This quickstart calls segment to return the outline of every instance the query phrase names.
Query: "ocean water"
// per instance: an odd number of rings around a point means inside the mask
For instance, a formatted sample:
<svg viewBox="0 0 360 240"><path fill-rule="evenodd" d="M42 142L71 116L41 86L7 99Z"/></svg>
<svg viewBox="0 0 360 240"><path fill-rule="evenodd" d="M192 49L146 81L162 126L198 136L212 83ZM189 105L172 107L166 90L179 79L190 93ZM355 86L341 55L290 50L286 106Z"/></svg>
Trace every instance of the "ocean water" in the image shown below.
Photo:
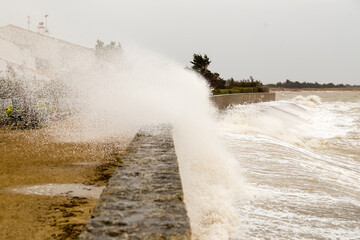
<svg viewBox="0 0 360 240"><path fill-rule="evenodd" d="M237 227L242 230L232 234L232 239L360 239L360 92L278 92L277 101L246 105L238 105L220 114L217 122L221 132L222 139L241 167L247 185L251 190L251 196L244 200L239 195L236 210L241 223Z"/></svg>

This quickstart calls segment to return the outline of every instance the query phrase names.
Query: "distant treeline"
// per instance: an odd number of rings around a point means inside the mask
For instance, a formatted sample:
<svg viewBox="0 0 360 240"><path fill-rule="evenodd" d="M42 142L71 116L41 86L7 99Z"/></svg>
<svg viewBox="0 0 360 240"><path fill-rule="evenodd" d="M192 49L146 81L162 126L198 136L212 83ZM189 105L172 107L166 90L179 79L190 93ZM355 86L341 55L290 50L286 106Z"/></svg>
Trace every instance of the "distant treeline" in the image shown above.
<svg viewBox="0 0 360 240"><path fill-rule="evenodd" d="M338 84L336 85L332 83L328 83L322 84L315 82L316 83L306 82L302 82L296 81L294 82L288 79L284 82L278 82L275 84L267 84L268 87L279 88L279 87L284 88L341 88L356 87L360 87L360 86L356 85L342 84Z"/></svg>
<svg viewBox="0 0 360 240"><path fill-rule="evenodd" d="M213 94L226 94L237 93L260 92L268 92L268 88L264 87L260 80L255 80L251 75L249 79L238 80L238 81L233 79L233 78L226 80L220 77L220 74L215 72L215 73L211 72L208 68L211 62L207 55L202 56L201 54L193 54L193 61L189 61L192 65L191 68L199 74L206 79L209 85L213 90Z"/></svg>
<svg viewBox="0 0 360 240"><path fill-rule="evenodd" d="M251 75L249 79L237 80L235 80L232 78L226 81L227 88L240 87L261 87L263 85L261 81L257 80L254 80L254 79Z"/></svg>

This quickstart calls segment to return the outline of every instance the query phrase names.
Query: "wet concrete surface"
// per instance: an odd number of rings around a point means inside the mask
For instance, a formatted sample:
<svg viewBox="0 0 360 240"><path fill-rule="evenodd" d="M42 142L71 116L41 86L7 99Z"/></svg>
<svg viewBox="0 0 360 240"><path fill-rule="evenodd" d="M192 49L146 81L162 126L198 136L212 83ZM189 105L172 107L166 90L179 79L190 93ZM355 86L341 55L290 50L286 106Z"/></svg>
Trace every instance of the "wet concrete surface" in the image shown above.
<svg viewBox="0 0 360 240"><path fill-rule="evenodd" d="M86 226L84 231L80 236L79 240L90 239L191 239L191 234L189 221L183 200L183 194L177 159L169 126L162 126L155 128L150 128L139 132L129 146L124 156L122 157L120 166L116 169L109 181L108 185L101 195L100 199L91 219Z"/></svg>

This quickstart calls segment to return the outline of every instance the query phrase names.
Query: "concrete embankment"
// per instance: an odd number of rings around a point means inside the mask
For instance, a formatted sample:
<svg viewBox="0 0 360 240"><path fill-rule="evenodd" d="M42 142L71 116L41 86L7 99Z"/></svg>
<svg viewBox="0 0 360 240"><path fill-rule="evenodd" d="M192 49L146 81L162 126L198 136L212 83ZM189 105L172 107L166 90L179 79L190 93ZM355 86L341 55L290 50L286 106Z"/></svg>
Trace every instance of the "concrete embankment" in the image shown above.
<svg viewBox="0 0 360 240"><path fill-rule="evenodd" d="M243 104L248 103L255 103L262 102L275 101L275 93L270 93L266 92L268 93L247 93L231 94L227 94L211 96L211 101L220 109L224 109L231 105Z"/></svg>
<svg viewBox="0 0 360 240"><path fill-rule="evenodd" d="M179 170L170 128L167 126L164 126L140 131L136 136L129 146L126 153L122 158L120 166L116 169L107 186L102 193L98 204L94 211L93 215L79 239L189 239L191 238L191 234L189 221L183 200L183 194Z"/></svg>
<svg viewBox="0 0 360 240"><path fill-rule="evenodd" d="M232 104L236 105L237 104L252 103L272 101L275 101L275 92L269 93L247 93L229 94L215 95L210 97L212 101L219 109L223 109L227 107ZM59 111L67 111L72 108L72 102L75 100L67 99L59 99L57 104L54 103L54 101L43 99L42 101L48 106L57 106ZM9 105L13 105L16 108L22 108L22 102L18 99L0 99L0 110L4 110L8 108Z"/></svg>

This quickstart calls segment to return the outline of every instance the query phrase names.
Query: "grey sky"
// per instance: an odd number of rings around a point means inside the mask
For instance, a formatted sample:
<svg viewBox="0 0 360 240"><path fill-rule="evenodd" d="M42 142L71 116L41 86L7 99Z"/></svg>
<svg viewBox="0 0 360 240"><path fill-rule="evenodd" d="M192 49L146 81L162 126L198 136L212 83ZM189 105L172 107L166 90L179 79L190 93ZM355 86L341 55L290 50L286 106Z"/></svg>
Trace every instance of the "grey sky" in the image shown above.
<svg viewBox="0 0 360 240"><path fill-rule="evenodd" d="M130 41L158 52L184 65L189 65L193 53L206 53L212 61L209 69L218 73L224 78L244 79L251 75L265 83L289 80L360 84L360 0L206 0L116 0L99 1L95 0L58 0L48 1L42 0L26 1L14 0L5 2L2 0L0 11L0 26L12 24L27 28L27 16L31 16L31 30L35 30L38 22L43 21L45 13L49 15L48 24L52 36L90 47L94 47L96 40L100 39L106 42L119 41L125 46Z"/></svg>

